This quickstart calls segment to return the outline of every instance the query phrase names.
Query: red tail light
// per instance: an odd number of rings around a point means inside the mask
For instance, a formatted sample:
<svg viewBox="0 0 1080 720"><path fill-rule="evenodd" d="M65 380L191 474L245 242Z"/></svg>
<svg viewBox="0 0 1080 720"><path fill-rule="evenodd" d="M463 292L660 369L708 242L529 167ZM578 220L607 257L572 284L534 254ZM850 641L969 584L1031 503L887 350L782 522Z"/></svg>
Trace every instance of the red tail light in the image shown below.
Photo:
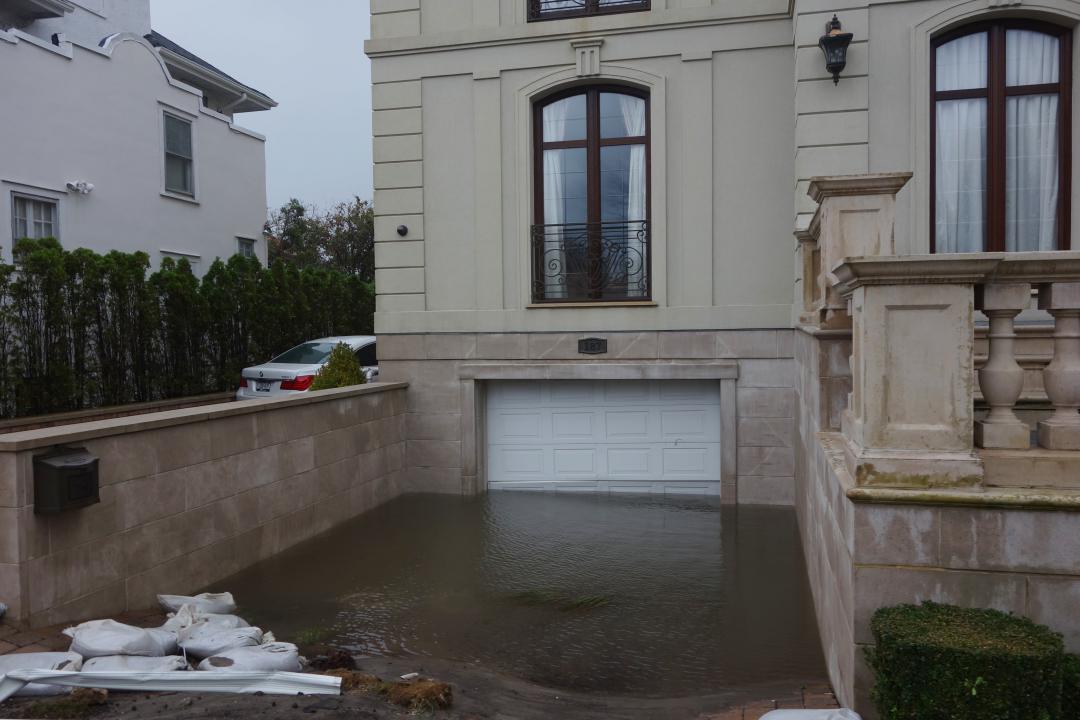
<svg viewBox="0 0 1080 720"><path fill-rule="evenodd" d="M311 387L315 376L313 375L305 375L301 376L297 376L294 380L282 380L280 387L282 390L305 391Z"/></svg>
<svg viewBox="0 0 1080 720"><path fill-rule="evenodd" d="M243 388L247 388L248 386L248 382L246 378L242 377L240 381L240 387Z"/></svg>

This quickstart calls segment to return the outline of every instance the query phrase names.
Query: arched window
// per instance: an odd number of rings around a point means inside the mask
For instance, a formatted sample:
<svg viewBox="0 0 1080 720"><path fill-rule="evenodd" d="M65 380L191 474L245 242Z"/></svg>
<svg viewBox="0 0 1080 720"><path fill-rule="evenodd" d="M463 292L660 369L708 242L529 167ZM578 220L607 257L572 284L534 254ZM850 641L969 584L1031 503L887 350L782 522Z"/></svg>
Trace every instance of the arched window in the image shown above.
<svg viewBox="0 0 1080 720"><path fill-rule="evenodd" d="M534 303L650 300L649 167L649 106L647 93L619 86L598 86L576 89L547 98L535 106L534 122L535 166L535 207L532 239Z"/></svg>
<svg viewBox="0 0 1080 720"><path fill-rule="evenodd" d="M937 252L1024 251L1065 249L1069 248L1071 31L1049 24L1014 19L969 26L934 40L932 66L933 108L931 113L933 150L932 193L933 249Z"/></svg>

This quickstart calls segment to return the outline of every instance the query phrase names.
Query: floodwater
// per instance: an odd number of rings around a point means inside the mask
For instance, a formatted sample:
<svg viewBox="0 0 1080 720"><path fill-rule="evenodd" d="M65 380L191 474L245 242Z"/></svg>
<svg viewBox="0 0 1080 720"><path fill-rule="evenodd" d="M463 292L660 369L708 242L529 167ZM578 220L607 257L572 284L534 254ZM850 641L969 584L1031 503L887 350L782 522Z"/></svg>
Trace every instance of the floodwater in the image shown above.
<svg viewBox="0 0 1080 720"><path fill-rule="evenodd" d="M782 681L821 681L825 671L793 510L786 508L753 507L723 508L707 500L504 492L474 498L422 495L401 497L337 529L287 551L219 584L237 595L241 614L284 640L322 643L364 655L418 656L477 663L489 669L551 688L657 698L696 696Z"/></svg>

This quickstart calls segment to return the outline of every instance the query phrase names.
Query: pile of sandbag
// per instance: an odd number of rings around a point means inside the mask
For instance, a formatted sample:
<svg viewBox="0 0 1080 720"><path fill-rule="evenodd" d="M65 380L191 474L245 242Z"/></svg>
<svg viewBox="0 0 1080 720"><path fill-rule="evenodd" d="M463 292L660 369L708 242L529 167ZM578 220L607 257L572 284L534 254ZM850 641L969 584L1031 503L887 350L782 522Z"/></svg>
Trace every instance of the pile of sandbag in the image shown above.
<svg viewBox="0 0 1080 720"><path fill-rule="evenodd" d="M141 628L106 619L86 622L63 631L72 641L68 653L28 653L0 657L0 682L9 670L61 670L65 671L159 673L185 672L193 669L210 672L299 672L305 662L295 645L276 641L273 634L252 626L234 613L237 608L231 593L192 596L158 595L159 604L170 614L161 628ZM60 694L69 691L66 687L30 683L15 694L24 696Z"/></svg>

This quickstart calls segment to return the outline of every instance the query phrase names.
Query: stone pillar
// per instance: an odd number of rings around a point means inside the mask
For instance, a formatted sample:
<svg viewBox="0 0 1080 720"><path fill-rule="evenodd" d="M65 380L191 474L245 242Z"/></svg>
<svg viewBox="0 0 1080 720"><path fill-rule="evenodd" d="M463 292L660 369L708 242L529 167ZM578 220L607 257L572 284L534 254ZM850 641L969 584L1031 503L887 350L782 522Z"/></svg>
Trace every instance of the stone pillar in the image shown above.
<svg viewBox="0 0 1080 720"><path fill-rule="evenodd" d="M990 321L989 336L989 357L986 364L979 372L979 380L983 395L990 407L986 420L975 422L975 441L978 446L986 448L1026 449L1030 447L1030 428L1015 415L1014 408L1024 387L1024 371L1015 359L1014 350L1015 339L1014 318L1031 303L1031 286L1027 283L990 283L976 287L976 308L986 314Z"/></svg>
<svg viewBox="0 0 1080 720"><path fill-rule="evenodd" d="M1080 282L1045 283L1040 289L1039 306L1055 317L1054 354L1052 362L1044 369L1044 382L1048 396L1056 411L1050 418L1038 424L1039 443L1043 448L1055 450L1080 450Z"/></svg>
<svg viewBox="0 0 1080 720"><path fill-rule="evenodd" d="M970 487L982 484L982 464L974 451L974 274L957 263L972 263L962 258L933 256L916 258L850 258L833 269L839 283L834 289L848 299L853 325L852 394L842 422L849 468L858 485L901 488Z"/></svg>
<svg viewBox="0 0 1080 720"><path fill-rule="evenodd" d="M811 224L811 232L816 236L820 255L818 284L821 289L819 324L825 328L842 328L850 325L845 302L834 287L835 281L832 271L844 258L894 255L895 196L911 178L911 173L883 173L875 174L812 178L808 194L820 205Z"/></svg>

